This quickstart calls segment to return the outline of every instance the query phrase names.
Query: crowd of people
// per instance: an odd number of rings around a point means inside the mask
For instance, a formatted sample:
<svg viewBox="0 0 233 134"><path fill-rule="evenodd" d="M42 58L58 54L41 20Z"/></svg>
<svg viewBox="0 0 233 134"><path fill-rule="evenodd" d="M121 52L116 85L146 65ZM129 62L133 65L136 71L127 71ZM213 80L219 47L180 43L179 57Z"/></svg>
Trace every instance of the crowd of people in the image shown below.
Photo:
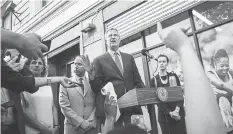
<svg viewBox="0 0 233 134"><path fill-rule="evenodd" d="M40 37L35 34L28 34L22 35L1 29L2 37L1 41L3 54L5 49L16 49L19 54L15 56L11 56L9 60L4 60L4 55L2 55L1 73L2 74L1 107L1 132L4 134L59 134L58 113L55 103L53 94L54 90L50 84L56 83L60 83L59 96L59 103L61 111L65 118L64 125L64 134L95 134L99 133L108 134L126 134L130 133L139 134L144 134L148 133L145 125L140 122L131 124L131 115L142 115L142 111L140 106L119 109L120 115L117 119L118 109L117 100L129 91L135 88L142 88L146 87L142 81L133 57L129 54L124 53L119 51L120 37L117 29L111 28L106 33L105 37L108 50L105 54L96 57L92 63L87 56L77 56L74 61L75 68L74 72L75 74L72 78L62 77L47 77L47 65L43 58L42 50L47 52L47 47L41 43ZM158 35L165 45L178 53L181 58L181 63L184 79L184 83L185 108L184 101L171 102L158 104L158 120L163 134L224 134L232 130L226 130L225 126L233 126L233 122L231 105L232 105L233 76L229 69L229 58L224 50L217 50L213 58L213 68L206 74L184 30L175 28L168 31L163 31L161 23L157 23ZM168 72L167 67L169 63L169 58L165 55L158 55L158 74L150 80L151 87L164 87L181 86L178 76L173 72ZM113 89L114 93L109 92L105 95L101 92L105 85L110 83L113 85ZM21 59L17 62L20 53L29 60L25 60Z"/></svg>

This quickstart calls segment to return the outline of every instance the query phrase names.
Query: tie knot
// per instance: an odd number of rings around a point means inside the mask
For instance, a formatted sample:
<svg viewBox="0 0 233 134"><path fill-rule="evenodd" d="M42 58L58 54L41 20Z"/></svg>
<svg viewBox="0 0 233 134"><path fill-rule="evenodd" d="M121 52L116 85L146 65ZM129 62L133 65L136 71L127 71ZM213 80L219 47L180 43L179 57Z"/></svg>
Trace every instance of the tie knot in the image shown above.
<svg viewBox="0 0 233 134"><path fill-rule="evenodd" d="M78 79L81 81L84 79L82 78Z"/></svg>
<svg viewBox="0 0 233 134"><path fill-rule="evenodd" d="M120 54L116 52L113 54L117 56Z"/></svg>

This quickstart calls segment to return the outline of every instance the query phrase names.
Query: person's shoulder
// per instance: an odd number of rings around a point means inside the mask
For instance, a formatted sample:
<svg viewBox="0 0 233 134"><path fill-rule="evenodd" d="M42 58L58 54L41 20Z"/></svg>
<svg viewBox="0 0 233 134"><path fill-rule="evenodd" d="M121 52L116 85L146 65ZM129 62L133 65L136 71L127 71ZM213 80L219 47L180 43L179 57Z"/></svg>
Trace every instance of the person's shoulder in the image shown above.
<svg viewBox="0 0 233 134"><path fill-rule="evenodd" d="M127 53L121 52L120 51L121 55L128 56L132 57L132 55Z"/></svg>
<svg viewBox="0 0 233 134"><path fill-rule="evenodd" d="M123 59L124 58L132 60L130 61L134 60L133 56L130 54L122 52L120 52Z"/></svg>
<svg viewBox="0 0 233 134"><path fill-rule="evenodd" d="M107 52L105 53L100 55L95 58L94 57L94 61L102 60L107 54Z"/></svg>

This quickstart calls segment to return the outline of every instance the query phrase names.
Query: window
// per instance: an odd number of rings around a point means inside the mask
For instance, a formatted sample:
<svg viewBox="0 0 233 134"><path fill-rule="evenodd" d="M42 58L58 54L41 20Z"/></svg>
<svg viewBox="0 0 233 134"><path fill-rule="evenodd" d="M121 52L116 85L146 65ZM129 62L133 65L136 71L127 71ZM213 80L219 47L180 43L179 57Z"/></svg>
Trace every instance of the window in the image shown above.
<svg viewBox="0 0 233 134"><path fill-rule="evenodd" d="M168 56L169 60L168 69L167 67L168 72L174 71L178 76L179 77L181 82L183 82L182 72L180 58L178 54L174 51L168 48L167 49L165 45L158 47L149 51L149 53L155 57L156 59L160 54L164 54ZM153 60L150 60L149 65L149 69L150 75L151 77L155 76L158 72L159 71L157 67L157 61ZM192 36L190 37L189 38L189 39L192 43L194 49L196 50L195 47L194 40Z"/></svg>
<svg viewBox="0 0 233 134"><path fill-rule="evenodd" d="M230 68L233 69L233 37L232 39L233 31L233 22L230 22L230 23L217 27L214 28L199 34L197 35L200 47L202 57L204 66L206 71L207 71L212 68L211 67L210 64L210 60L211 58L218 49L225 49L227 52L230 58Z"/></svg>
<svg viewBox="0 0 233 134"><path fill-rule="evenodd" d="M95 60L93 59L100 55L103 54L102 48L103 50L102 46L103 47L102 41L99 41L95 43L94 44L88 45L84 47L84 54L87 54L89 57L90 61L91 61Z"/></svg>
<svg viewBox="0 0 233 134"><path fill-rule="evenodd" d="M173 27L180 28L191 28L188 31L188 33L192 31L191 26L190 20L188 14L188 12L183 12L185 13L182 13L178 15L168 19L162 22L162 24L164 31L165 31ZM155 25L145 30L146 46L149 47L156 45L160 43L162 43L163 42L159 39L157 31L157 25Z"/></svg>
<svg viewBox="0 0 233 134"><path fill-rule="evenodd" d="M142 57L136 57L138 58L134 58L136 65L138 69L140 75L143 82L144 84L145 82L145 77L143 67Z"/></svg>
<svg viewBox="0 0 233 134"><path fill-rule="evenodd" d="M140 50L143 48L141 37L141 33L137 33L137 34L131 36L125 39L124 39L120 42L120 46L119 50L122 52L128 53L131 54Z"/></svg>
<svg viewBox="0 0 233 134"><path fill-rule="evenodd" d="M46 4L47 6L48 1L46 0L42 0L42 6L43 8Z"/></svg>
<svg viewBox="0 0 233 134"><path fill-rule="evenodd" d="M10 13L2 19L2 27L8 30L11 30L12 28L12 22L11 15L13 14Z"/></svg>
<svg viewBox="0 0 233 134"><path fill-rule="evenodd" d="M70 65L70 69L71 73L70 71L71 76L69 77L71 77L75 76L74 69L75 71L75 67L74 63L71 63Z"/></svg>
<svg viewBox="0 0 233 134"><path fill-rule="evenodd" d="M49 4L51 0L37 0L35 1L29 1L29 7L30 13L30 17L32 17L36 14L44 8L42 7L44 7L48 4Z"/></svg>
<svg viewBox="0 0 233 134"><path fill-rule="evenodd" d="M195 26L197 30L203 28L207 27L214 24L221 22L225 20L232 19L233 17L233 1L208 1L210 2L205 2L205 3L200 5L196 7L192 10Z"/></svg>

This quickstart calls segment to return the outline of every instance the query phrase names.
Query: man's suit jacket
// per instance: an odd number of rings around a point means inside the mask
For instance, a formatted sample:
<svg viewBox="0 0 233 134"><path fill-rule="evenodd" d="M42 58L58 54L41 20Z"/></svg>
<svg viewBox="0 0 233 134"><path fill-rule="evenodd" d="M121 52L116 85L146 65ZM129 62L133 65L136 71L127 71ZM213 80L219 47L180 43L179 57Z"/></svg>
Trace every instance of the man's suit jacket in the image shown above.
<svg viewBox="0 0 233 134"><path fill-rule="evenodd" d="M96 102L96 116L105 116L104 113L104 97L101 93L100 91L104 85L108 83L108 82L112 82L113 85L118 98L122 96L127 92L135 88L140 88L145 87L144 83L142 81L133 57L129 54L123 53L121 51L121 54L123 65L124 74L122 75L115 62L112 58L110 54L108 52L94 59L95 73L95 80L91 82L90 80L93 91L97 93ZM121 109L121 113L123 110L125 114L142 114L142 112L140 107L130 107L132 108Z"/></svg>
<svg viewBox="0 0 233 134"><path fill-rule="evenodd" d="M77 134L79 129L81 129L81 126L80 126L83 121L89 119L94 119L95 117L95 94L92 90L88 80L87 78L84 82L84 95L81 89L81 87L69 88L65 88L62 86L60 86L59 102L61 109L62 112L65 117L64 126L64 134ZM71 80L76 81L74 76Z"/></svg>

